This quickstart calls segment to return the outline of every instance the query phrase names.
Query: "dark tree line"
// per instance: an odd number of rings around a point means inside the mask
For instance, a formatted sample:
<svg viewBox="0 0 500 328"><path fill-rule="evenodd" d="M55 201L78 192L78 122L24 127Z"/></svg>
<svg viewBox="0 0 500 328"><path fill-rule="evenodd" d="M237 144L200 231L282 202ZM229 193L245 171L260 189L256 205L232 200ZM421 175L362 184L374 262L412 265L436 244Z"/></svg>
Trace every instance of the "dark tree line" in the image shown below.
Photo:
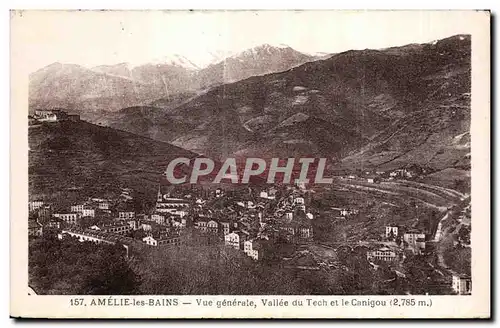
<svg viewBox="0 0 500 328"><path fill-rule="evenodd" d="M124 248L120 245L97 245L89 242L81 243L76 240L67 239L59 240L53 236L49 236L30 240L29 253L29 282L38 294L76 294L89 295L134 294L138 293L139 278L130 268L124 256Z"/></svg>

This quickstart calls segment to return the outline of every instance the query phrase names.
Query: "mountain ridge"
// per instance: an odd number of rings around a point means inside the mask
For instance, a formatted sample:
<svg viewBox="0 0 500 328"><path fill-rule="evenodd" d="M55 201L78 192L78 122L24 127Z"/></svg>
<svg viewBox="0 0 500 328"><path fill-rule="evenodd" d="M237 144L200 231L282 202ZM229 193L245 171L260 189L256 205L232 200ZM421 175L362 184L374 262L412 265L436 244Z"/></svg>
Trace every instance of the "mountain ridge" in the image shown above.
<svg viewBox="0 0 500 328"><path fill-rule="evenodd" d="M353 169L392 169L414 164L429 167L433 170L449 172L470 170L470 142L466 141L470 126L470 35L456 35L451 37L427 43L380 49L351 50L333 55L325 59L308 62L281 72L258 75L196 92L179 93L152 101L143 106L126 108L114 113L100 114L99 123L166 142L218 160L228 157L277 157L300 156L327 157L342 168Z"/></svg>
<svg viewBox="0 0 500 328"><path fill-rule="evenodd" d="M282 72L256 76L210 89L164 111L165 115L179 124L189 125L193 128L173 139L164 140L179 146L217 158L221 158L233 155L244 156L249 155L272 156L274 151L282 155L312 154L331 157L337 160L344 158L347 166L360 167L383 165L390 167L397 167L412 161L414 156L406 159L403 155L415 147L426 147L425 139L419 145L415 141L421 137L436 138L436 127L440 126L444 131L441 137L451 143L454 136L467 132L470 124L470 105L466 95L470 90L470 36L458 35L438 41L419 45L414 44L377 50L353 50L333 55L327 59L309 62ZM438 165L437 159L447 155L455 161L466 168L467 159L462 159L462 152L443 144L442 147L427 147L435 149L436 159L427 163L439 169L444 165ZM445 109L458 107L463 109L452 115ZM313 133L315 125L307 122L316 122L321 132ZM393 138L384 141L384 132ZM151 121L150 128L162 123ZM296 121L293 117L301 116L305 119ZM465 157L467 147L462 149ZM277 128L285 124L287 128Z"/></svg>
<svg viewBox="0 0 500 328"><path fill-rule="evenodd" d="M198 92L215 85L219 85L229 80L240 80L256 74L262 74L286 69L299 64L310 57L302 54L290 48L282 49L269 46L249 49L237 54L232 54L223 60L200 69L192 60L180 55L169 56L138 65L133 65L129 63L121 63L110 65L101 65L89 68L74 64L53 63L30 74L29 100L31 108L44 108L48 109L56 107L68 108L80 112L86 119L92 119L96 113L107 111L116 111L125 107L148 105L158 99L171 97L177 94ZM281 55L272 62L266 56L266 51ZM283 62L284 57L291 57Z"/></svg>

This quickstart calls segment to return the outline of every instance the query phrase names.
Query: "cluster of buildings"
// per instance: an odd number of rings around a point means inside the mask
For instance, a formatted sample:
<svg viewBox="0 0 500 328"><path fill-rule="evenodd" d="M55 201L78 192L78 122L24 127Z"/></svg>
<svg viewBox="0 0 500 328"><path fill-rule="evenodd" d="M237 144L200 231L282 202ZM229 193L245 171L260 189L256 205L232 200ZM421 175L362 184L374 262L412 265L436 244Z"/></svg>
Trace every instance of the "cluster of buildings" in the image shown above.
<svg viewBox="0 0 500 328"><path fill-rule="evenodd" d="M390 180L399 179L406 179L410 180L413 179L420 178L424 175L430 173L430 169L416 165L409 166L392 170L383 171L381 170L369 170L363 171L356 173L350 173L348 176L349 179L361 179L365 180L370 183L380 183L384 179Z"/></svg>
<svg viewBox="0 0 500 328"><path fill-rule="evenodd" d="M410 251L416 255L421 255L425 252L426 246L426 234L416 229L407 229L403 227L396 225L390 225L385 227L385 239L389 241L393 241L404 249Z"/></svg>
<svg viewBox="0 0 500 328"><path fill-rule="evenodd" d="M136 214L124 200L131 200L127 198L123 198L121 194L118 199L113 200L98 198L90 198L85 201L61 209L58 205L49 204L39 200L29 202L28 207L30 214L28 229L29 236L41 236L44 229L56 230L61 238L65 236L77 237L81 241L101 242L111 244L116 242L117 235L123 239L130 238L141 243L152 246L177 246L181 244L179 229L182 225L171 225L168 220L160 220L154 215ZM143 233L137 235L139 239L129 237L138 230Z"/></svg>
<svg viewBox="0 0 500 328"><path fill-rule="evenodd" d="M405 253L408 252L415 255L421 255L425 253L426 247L426 234L418 230L412 229L407 230L403 227L395 225L389 225L385 227L385 242L382 242L383 246L369 250L367 253L367 259L370 261L376 261L389 262L402 261L405 257Z"/></svg>
<svg viewBox="0 0 500 328"><path fill-rule="evenodd" d="M182 229L187 227L187 221L186 216L188 213L189 208L191 208L192 199L190 199L192 195L188 198L177 196L179 197L174 197L171 193L170 187L168 191L161 188L163 187L159 185L158 190L156 204L153 212L151 215L151 221L153 221L160 225L170 225ZM197 203L201 203L201 199L199 199Z"/></svg>
<svg viewBox="0 0 500 328"><path fill-rule="evenodd" d="M359 214L359 209L355 208L339 207L330 207L328 212L327 212L332 219L348 219L353 217L354 216Z"/></svg>
<svg viewBox="0 0 500 328"><path fill-rule="evenodd" d="M314 215L306 210L306 203L303 192L293 188L287 195L277 200L273 188L268 190L261 191L258 198L255 203L251 201L244 203L239 202L238 220L235 220L227 222L223 221L219 223L222 228L225 245L242 251L254 260L260 260L266 257L276 246L275 244L284 242L289 243L306 243L312 241L314 236L313 231L312 222ZM215 226L214 223L208 222L207 227L211 226Z"/></svg>
<svg viewBox="0 0 500 328"><path fill-rule="evenodd" d="M75 238L82 242L88 242L123 245L128 253L130 247L181 247L186 241L187 232L196 232L193 236L213 236L211 239L242 252L255 261L260 261L272 255L282 245L303 245L312 242L314 237L313 224L317 212L310 208L310 194L305 188L285 187L279 190L273 187L266 188L257 191L252 189L226 192L220 188L214 191L175 188L171 186L159 186L154 206L149 213L137 213L132 209L124 205L132 198L130 190L126 190L115 200L100 198L90 198L85 201L73 204L64 210L58 209L40 200L32 201L28 204L30 213L37 213L37 220L29 220L28 234L33 237L41 236L45 228L57 230L59 238ZM401 263L409 252L415 255L424 254L426 249L426 234L420 231L391 224L385 227L384 241L377 245L371 243L366 255L369 262ZM319 270L321 265L311 252L294 253L290 258L282 258L284 267L306 270ZM458 275L453 277L452 287L455 292L461 294L470 293L471 286L470 277ZM344 207L332 208L327 212L335 217L346 219L360 214L357 209ZM82 227L81 222L87 219L93 223Z"/></svg>
<svg viewBox="0 0 500 328"><path fill-rule="evenodd" d="M76 114L68 114L66 111L55 109L51 110L35 110L33 114L28 116L29 124L35 124L39 122L49 122L70 121L80 121L80 116Z"/></svg>
<svg viewBox="0 0 500 328"><path fill-rule="evenodd" d="M63 222L69 225L77 224L79 219L86 218L94 218L98 215L112 215L111 206L111 202L108 200L96 198L92 198L80 203L72 205L66 208L64 207L57 207L57 205L45 203L44 201L38 200L29 202L28 209L30 213L36 213L40 223L45 224L49 222Z"/></svg>
<svg viewBox="0 0 500 328"><path fill-rule="evenodd" d="M266 253L270 252L274 244L282 241L286 242L299 243L307 242L313 240L313 230L311 221L315 215L306 211L306 201L302 192L297 188L290 188L285 197L278 197L276 188L270 187L259 191L253 190L238 192L231 191L227 192L219 188L209 195L203 192L192 190L175 191L171 186L163 186L158 189L157 200L154 211L150 218L158 224L176 227L181 231L190 226L201 235L211 236L223 243L228 247L240 250L253 259L260 260L264 258Z"/></svg>
<svg viewBox="0 0 500 328"><path fill-rule="evenodd" d="M110 232L106 232L90 229L68 228L63 228L58 234L58 239L69 238L73 238L81 242L91 242L97 244L102 244L115 245L118 243L124 247L126 251L126 257L129 258L129 253L130 247L135 247L139 245L139 243L136 239L118 234Z"/></svg>
<svg viewBox="0 0 500 328"><path fill-rule="evenodd" d="M130 247L150 246L154 247L175 246L179 246L183 244L183 240L179 230L168 227L164 227L157 229L153 228L154 222L142 221L134 218L122 220L118 218L114 221L101 224L96 224L84 229L76 226L71 226L60 229L58 236L61 239L67 237L77 238L80 242L88 242L112 244L121 243L127 250L127 256ZM143 233L133 238L132 234L138 231Z"/></svg>

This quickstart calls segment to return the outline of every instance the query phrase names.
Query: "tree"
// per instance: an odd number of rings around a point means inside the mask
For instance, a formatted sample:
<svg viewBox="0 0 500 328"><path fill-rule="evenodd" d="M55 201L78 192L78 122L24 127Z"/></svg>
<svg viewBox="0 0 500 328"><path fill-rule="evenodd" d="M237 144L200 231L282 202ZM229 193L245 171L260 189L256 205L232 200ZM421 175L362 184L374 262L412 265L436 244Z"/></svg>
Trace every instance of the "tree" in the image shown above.
<svg viewBox="0 0 500 328"><path fill-rule="evenodd" d="M39 240L30 241L29 250L29 283L41 294L131 294L136 293L140 282L138 277L133 273L125 259L123 245L99 245L88 242L80 242L71 238L60 240L43 235Z"/></svg>
<svg viewBox="0 0 500 328"><path fill-rule="evenodd" d="M470 228L464 225L462 225L458 233L458 241L462 243L463 244L469 245L470 243L470 232L471 234Z"/></svg>
<svg viewBox="0 0 500 328"><path fill-rule="evenodd" d="M101 260L97 262L90 274L89 274L80 288L79 293L86 295L123 295L138 294L139 277L131 270L123 257L119 256L115 253L109 253L105 251L100 251Z"/></svg>
<svg viewBox="0 0 500 328"><path fill-rule="evenodd" d="M131 232L131 237L135 239L141 240L148 235L146 233L144 230L140 229L141 230L136 230Z"/></svg>

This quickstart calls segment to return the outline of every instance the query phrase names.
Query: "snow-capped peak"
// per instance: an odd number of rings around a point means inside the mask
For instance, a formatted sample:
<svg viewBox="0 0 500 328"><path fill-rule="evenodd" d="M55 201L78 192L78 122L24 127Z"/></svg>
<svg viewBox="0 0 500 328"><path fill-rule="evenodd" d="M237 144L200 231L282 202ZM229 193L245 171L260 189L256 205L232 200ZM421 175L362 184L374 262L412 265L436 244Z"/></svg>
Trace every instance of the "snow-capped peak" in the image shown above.
<svg viewBox="0 0 500 328"><path fill-rule="evenodd" d="M206 61L205 66L208 66L212 64L215 64L222 61L227 58L232 56L234 53L230 51L216 50L218 51L212 52L208 52L208 57Z"/></svg>
<svg viewBox="0 0 500 328"><path fill-rule="evenodd" d="M271 45L266 43L259 46L253 48L253 49L258 50L271 51L277 49L286 49L290 48L289 46L285 44Z"/></svg>
<svg viewBox="0 0 500 328"><path fill-rule="evenodd" d="M271 45L266 43L243 51L239 53L237 53L231 56L232 58L236 58L242 56L254 56L259 53L265 52L269 54L275 53L276 49L281 50L290 48L288 45L284 44L275 45Z"/></svg>

